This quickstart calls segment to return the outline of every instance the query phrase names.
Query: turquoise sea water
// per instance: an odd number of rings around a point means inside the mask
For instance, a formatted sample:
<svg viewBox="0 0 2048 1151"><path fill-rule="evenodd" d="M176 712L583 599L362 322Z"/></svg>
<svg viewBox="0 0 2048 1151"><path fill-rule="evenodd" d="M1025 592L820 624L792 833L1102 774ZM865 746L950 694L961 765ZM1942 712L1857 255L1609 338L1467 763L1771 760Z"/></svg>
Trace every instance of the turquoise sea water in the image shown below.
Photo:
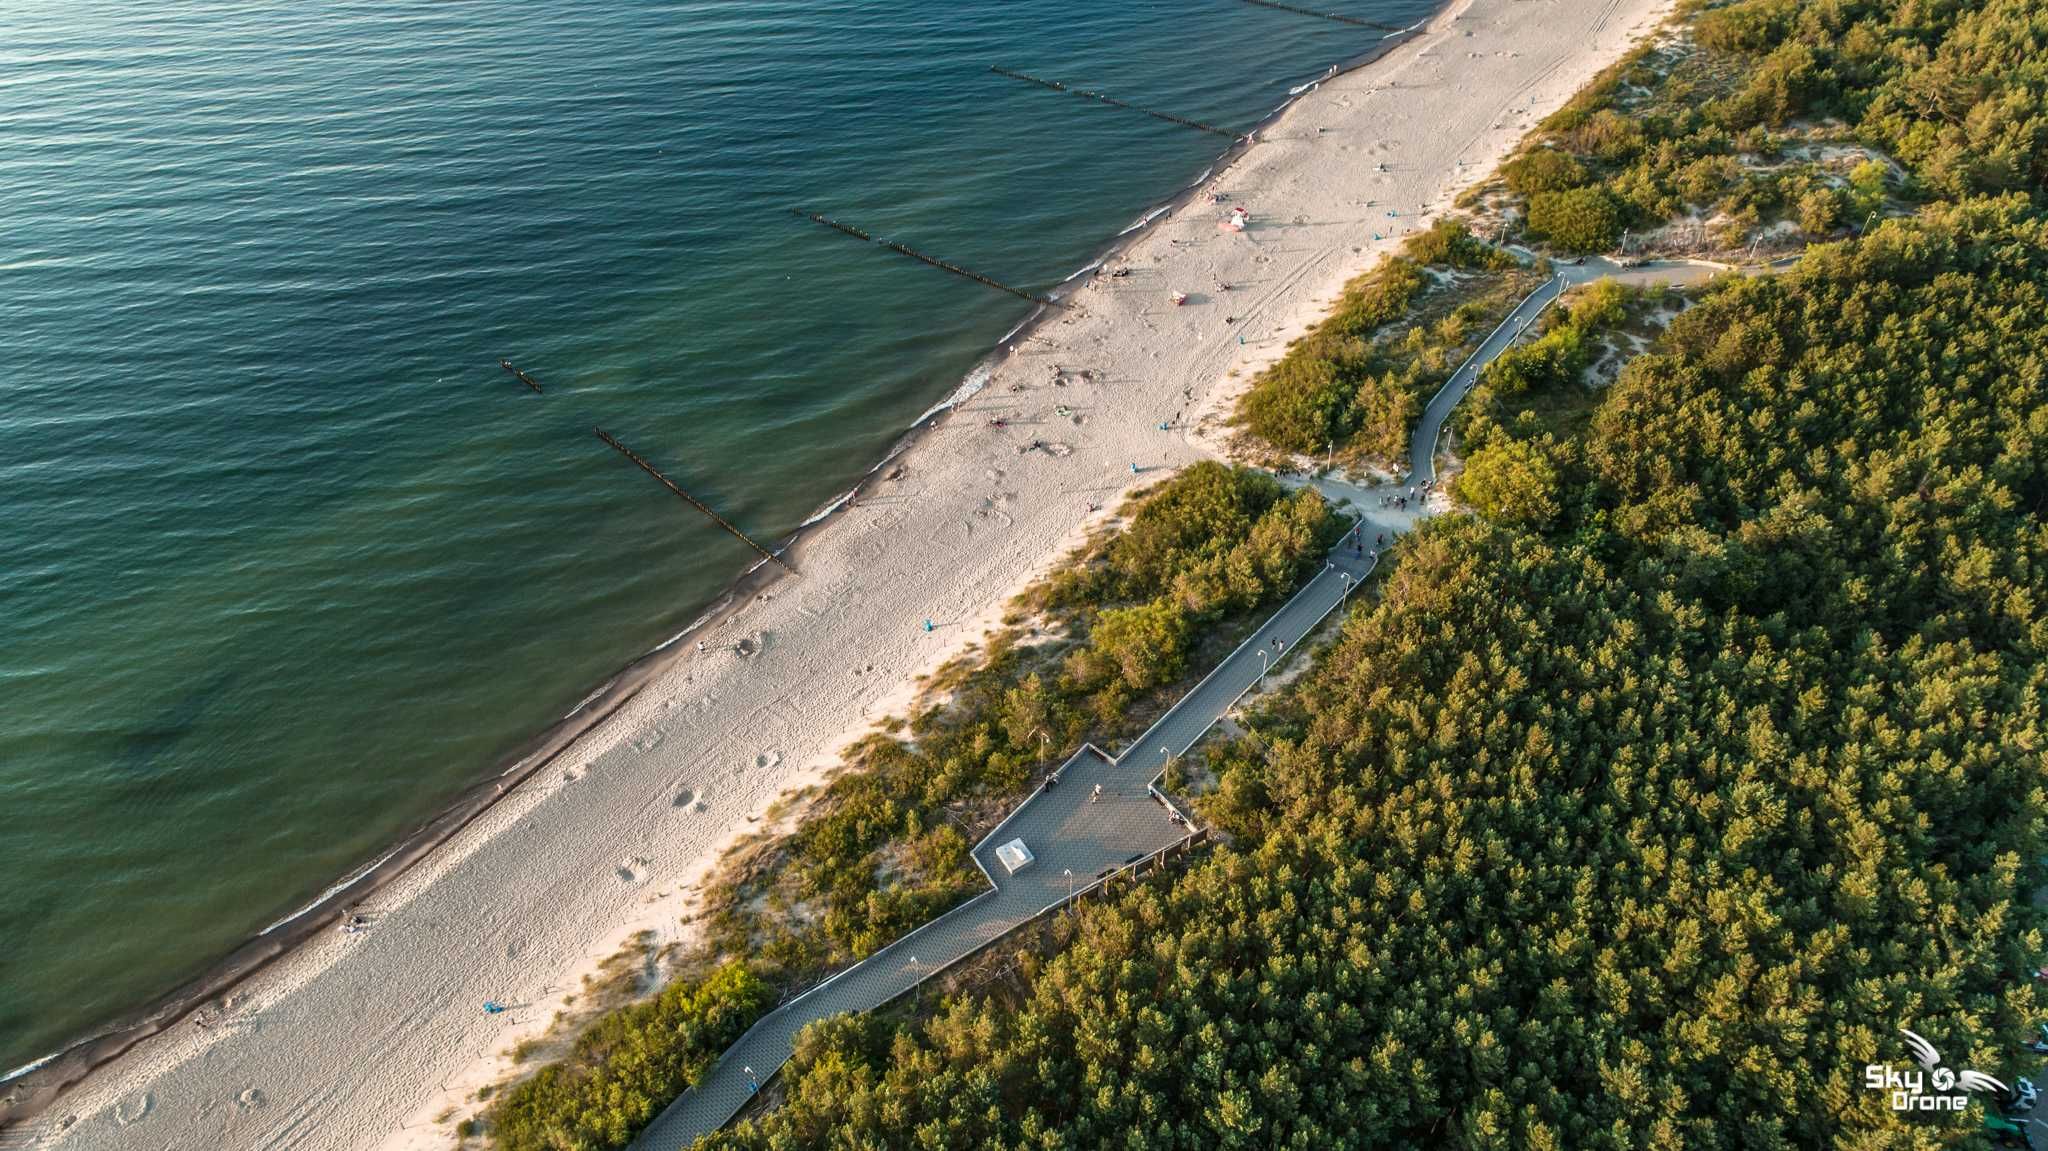
<svg viewBox="0 0 2048 1151"><path fill-rule="evenodd" d="M853 481L1030 309L1025 303L788 217L791 205L818 210L1036 291L1051 288L1151 205L1201 174L1223 140L988 74L999 63L1222 126L1247 127L1324 67L1371 50L1378 32L1223 0L1095 5L1040 0L471 3L161 4L28 0L0 7L0 1070L39 1056L170 989L409 830L619 667L692 621L750 556L590 437L599 420L761 538L781 538ZM1322 7L1405 26L1431 9L1428 0L1333 0ZM548 386L537 398L495 365L503 355Z"/></svg>

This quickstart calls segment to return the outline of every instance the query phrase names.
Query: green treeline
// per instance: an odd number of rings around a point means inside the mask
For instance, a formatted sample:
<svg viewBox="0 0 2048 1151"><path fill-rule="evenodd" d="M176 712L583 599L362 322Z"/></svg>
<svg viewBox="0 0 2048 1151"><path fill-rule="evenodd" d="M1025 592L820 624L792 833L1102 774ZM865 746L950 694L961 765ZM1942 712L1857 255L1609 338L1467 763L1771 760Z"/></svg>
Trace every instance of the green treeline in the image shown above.
<svg viewBox="0 0 2048 1151"><path fill-rule="evenodd" d="M1148 712L1225 652L1233 638L1316 569L1344 526L1312 488L1290 493L1265 473L1203 462L1131 499L1122 530L1104 534L1021 597L1017 620L977 651L942 668L910 722L862 741L788 834L748 844L728 857L706 895L706 944L655 999L602 1015L579 1035L569 1056L508 1087L484 1116L488 1138L506 1151L592 1151L622 1147L785 991L866 955L982 888L985 881L968 856L972 840L1083 740L1136 734Z"/></svg>
<svg viewBox="0 0 2048 1151"><path fill-rule="evenodd" d="M1695 5L1687 51L1648 46L1611 70L1546 121L1527 151L1503 168L1508 187L1527 201L1529 230L1559 249L1582 252L1611 250L1625 227L1654 227L1694 209L1720 216L1723 242L1738 243L1758 224L1791 218L1810 236L1861 225L1886 200L1890 170L1881 160L1866 160L1845 182L1783 155L1789 137L1869 146L1900 161L1911 178L1899 191L1911 198L1947 199L2019 191L2039 199L2048 175L2048 21L2038 0L1994 0L1982 4L1899 3L1894 0L1745 0L1712 8Z"/></svg>
<svg viewBox="0 0 2048 1151"><path fill-rule="evenodd" d="M1440 517L1403 542L1395 570L1294 690L1252 718L1253 733L1209 753L1221 781L1203 814L1237 838L1179 877L1086 912L1077 938L1015 997L966 996L912 1027L843 1019L805 1037L782 1110L710 1139L709 1147L1239 1148L1438 1147L1562 1149L1948 1146L1968 1125L1904 1124L1859 1082L1864 1062L1906 1060L1895 1028L1913 1026L1956 1063L2012 1075L2026 1031L2048 1011L2027 976L2044 942L2027 900L2044 846L2043 710L2048 703L2048 343L2036 338L2048 299L2048 228L2019 199L1946 208L1813 255L1788 276L1720 283L1613 386L1582 439L1552 450L1560 507L1549 531L1477 517Z"/></svg>
<svg viewBox="0 0 2048 1151"><path fill-rule="evenodd" d="M1331 313L1266 370L1239 401L1236 421L1258 439L1287 452L1321 454L1335 447L1380 459L1405 459L1408 432L1428 394L1453 372L1470 342L1484 335L1533 285L1528 276L1498 275L1515 265L1512 257L1475 239L1461 222L1446 220L1406 241L1402 252L1349 283ZM1423 305L1441 295L1449 305L1433 319L1423 313ZM1477 292L1451 273L1495 272L1473 277Z"/></svg>

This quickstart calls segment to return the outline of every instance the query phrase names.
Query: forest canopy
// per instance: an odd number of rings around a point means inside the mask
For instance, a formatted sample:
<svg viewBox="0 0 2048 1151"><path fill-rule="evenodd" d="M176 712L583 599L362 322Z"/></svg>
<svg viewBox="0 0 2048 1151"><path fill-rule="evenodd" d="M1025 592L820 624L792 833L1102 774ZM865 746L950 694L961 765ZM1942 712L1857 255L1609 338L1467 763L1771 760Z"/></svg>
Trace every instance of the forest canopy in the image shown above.
<svg viewBox="0 0 2048 1151"><path fill-rule="evenodd" d="M2043 711L2048 702L2048 531L2048 344L2036 338L2048 299L2048 230L2023 197L1939 207L1813 254L1788 275L1719 283L1610 389L1583 435L1555 445L1556 518L1440 517L1401 543L1394 573L1292 690L1208 754L1220 782L1202 814L1236 839L1176 877L1088 911L1072 943L1017 995L966 994L914 1025L840 1019L805 1036L780 1110L710 1138L709 1147L1449 1147L1563 1149L1947 1146L1968 1127L1902 1123L1859 1079L1864 1062L1904 1061L1896 1028L1910 1024L1956 1062L2006 1075L2044 1006L2028 976L2044 945L2028 900L2044 848Z"/></svg>

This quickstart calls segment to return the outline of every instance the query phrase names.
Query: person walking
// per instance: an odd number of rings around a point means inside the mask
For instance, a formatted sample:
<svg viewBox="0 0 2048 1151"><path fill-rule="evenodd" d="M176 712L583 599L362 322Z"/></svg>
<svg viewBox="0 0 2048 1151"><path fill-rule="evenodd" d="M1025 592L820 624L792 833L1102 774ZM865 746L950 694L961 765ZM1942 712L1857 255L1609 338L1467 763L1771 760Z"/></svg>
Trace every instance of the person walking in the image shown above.
<svg viewBox="0 0 2048 1151"><path fill-rule="evenodd" d="M1090 802L1094 803L1099 801L1102 795L1102 784L1095 784L1091 793Z"/></svg>

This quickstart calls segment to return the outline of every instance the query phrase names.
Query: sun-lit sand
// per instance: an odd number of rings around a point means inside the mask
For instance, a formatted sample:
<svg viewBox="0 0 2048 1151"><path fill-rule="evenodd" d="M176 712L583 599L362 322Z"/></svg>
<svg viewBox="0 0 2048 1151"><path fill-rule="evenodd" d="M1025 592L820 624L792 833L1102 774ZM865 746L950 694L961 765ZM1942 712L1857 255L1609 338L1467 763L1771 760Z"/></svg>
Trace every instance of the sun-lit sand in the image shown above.
<svg viewBox="0 0 2048 1151"><path fill-rule="evenodd" d="M428 1147L453 1141L443 1113L473 1114L472 1090L507 1073L504 1051L543 1029L583 975L642 928L674 942L692 882L786 790L818 777L845 743L910 698L915 678L981 635L1014 592L1079 539L1097 506L1202 455L1184 427L1218 405L1324 311L1339 289L1491 168L1522 134L1656 24L1670 0L1470 0L1437 17L1425 33L1371 67L1339 77L1307 95L1189 204L1155 222L1123 255L1130 275L1098 278L998 364L990 384L903 457L901 478L875 482L792 557L801 577L783 577L716 623L654 684L444 847L365 904L366 931L325 933L209 1011L210 1026L187 1023L146 1042L62 1096L33 1126L42 1144L84 1148ZM1233 205L1252 213L1242 234L1218 226ZM487 1015L486 999L513 1007Z"/></svg>

